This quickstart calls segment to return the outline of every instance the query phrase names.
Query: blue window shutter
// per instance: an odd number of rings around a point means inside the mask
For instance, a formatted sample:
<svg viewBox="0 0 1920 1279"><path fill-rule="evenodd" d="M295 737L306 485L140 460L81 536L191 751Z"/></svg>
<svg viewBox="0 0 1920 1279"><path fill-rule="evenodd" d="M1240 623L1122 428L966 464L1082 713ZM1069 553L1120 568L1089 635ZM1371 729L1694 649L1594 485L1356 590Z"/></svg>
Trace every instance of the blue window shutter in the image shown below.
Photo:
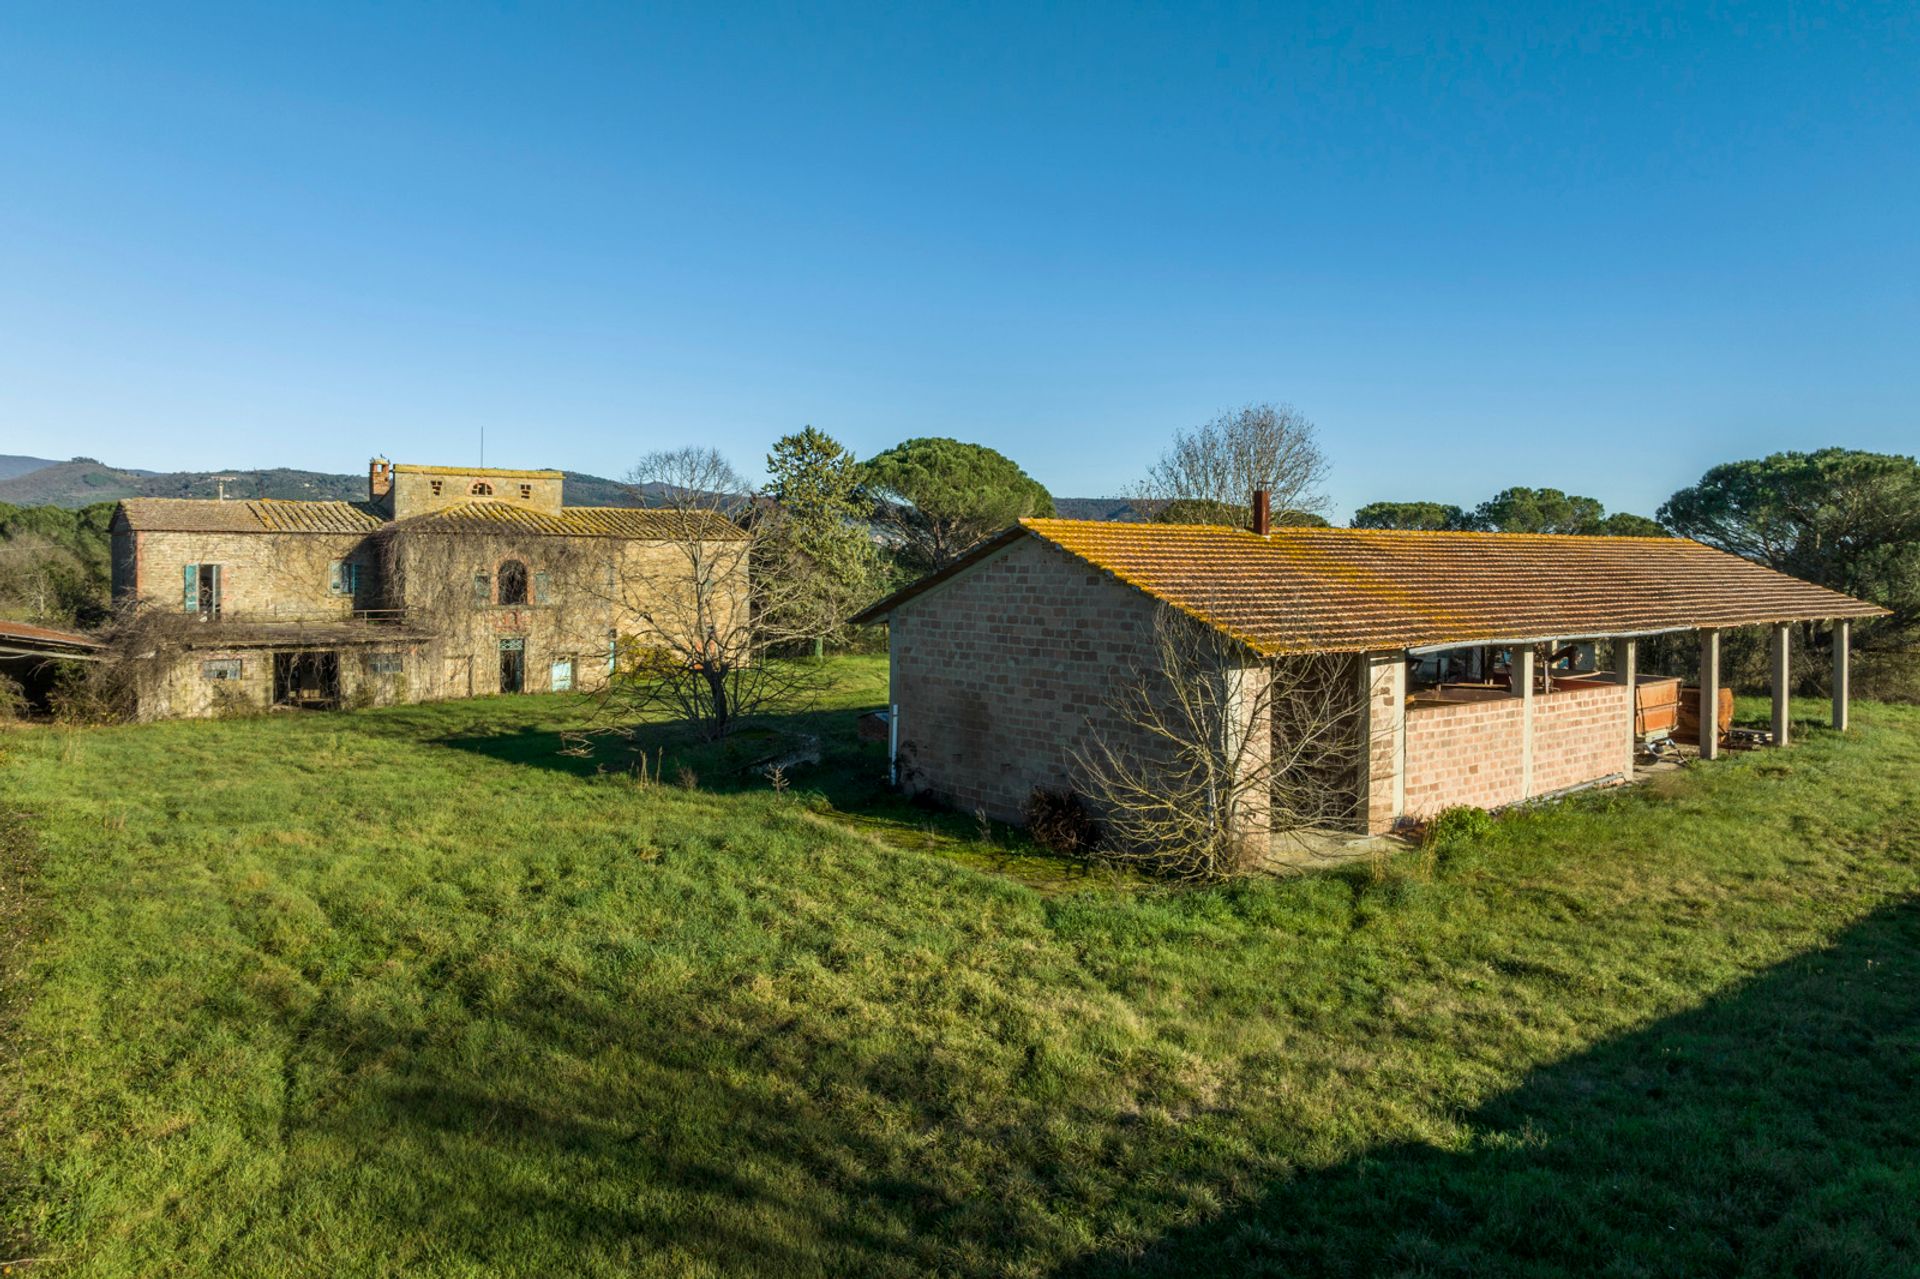
<svg viewBox="0 0 1920 1279"><path fill-rule="evenodd" d="M222 565L215 564L206 567L211 576L211 612L217 616L221 611L222 587Z"/></svg>
<svg viewBox="0 0 1920 1279"><path fill-rule="evenodd" d="M347 594L352 595L357 595L360 589L361 575L361 565L357 563L347 563Z"/></svg>
<svg viewBox="0 0 1920 1279"><path fill-rule="evenodd" d="M491 603L491 587L489 575L482 573L474 575L473 583L474 587L474 601L476 605L484 606Z"/></svg>
<svg viewBox="0 0 1920 1279"><path fill-rule="evenodd" d="M332 594L338 595L346 593L347 589L345 582L346 576L346 565L344 561L335 560L330 562L329 569L329 589Z"/></svg>
<svg viewBox="0 0 1920 1279"><path fill-rule="evenodd" d="M188 564L183 567L183 606L186 612L194 612L198 610L199 598L198 584L199 566L195 564Z"/></svg>
<svg viewBox="0 0 1920 1279"><path fill-rule="evenodd" d="M550 603L551 589L550 574L543 572L534 573L534 604L539 605L545 605Z"/></svg>

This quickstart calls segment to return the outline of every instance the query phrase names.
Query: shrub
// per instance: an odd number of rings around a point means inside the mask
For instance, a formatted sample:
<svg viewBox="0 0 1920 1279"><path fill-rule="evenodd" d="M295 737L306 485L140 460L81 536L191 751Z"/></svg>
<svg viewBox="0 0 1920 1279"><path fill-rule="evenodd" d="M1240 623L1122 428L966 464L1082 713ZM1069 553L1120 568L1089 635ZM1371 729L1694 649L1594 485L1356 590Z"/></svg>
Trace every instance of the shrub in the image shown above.
<svg viewBox="0 0 1920 1279"><path fill-rule="evenodd" d="M1024 808L1023 815L1029 834L1038 844L1052 852L1071 857L1086 857L1098 846L1101 834L1099 825L1074 793L1034 788Z"/></svg>
<svg viewBox="0 0 1920 1279"><path fill-rule="evenodd" d="M1444 861L1472 849L1491 835L1495 820L1492 814L1483 808L1468 806L1456 806L1444 810L1427 825L1423 840L1423 849L1437 860Z"/></svg>
<svg viewBox="0 0 1920 1279"><path fill-rule="evenodd" d="M23 686L8 676L0 675L0 722L6 722L24 717L28 708L28 702Z"/></svg>

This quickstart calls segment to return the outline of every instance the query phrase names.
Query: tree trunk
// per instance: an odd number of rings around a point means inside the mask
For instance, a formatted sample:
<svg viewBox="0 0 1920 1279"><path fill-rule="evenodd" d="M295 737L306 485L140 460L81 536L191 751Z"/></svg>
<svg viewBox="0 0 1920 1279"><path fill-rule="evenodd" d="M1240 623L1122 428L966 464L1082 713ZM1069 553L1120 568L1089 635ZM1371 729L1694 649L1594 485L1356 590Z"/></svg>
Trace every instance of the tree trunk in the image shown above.
<svg viewBox="0 0 1920 1279"><path fill-rule="evenodd" d="M724 672L717 669L713 663L709 662L704 665L702 672L709 691L711 717L711 735L715 740L724 736L730 727L731 710L728 691Z"/></svg>

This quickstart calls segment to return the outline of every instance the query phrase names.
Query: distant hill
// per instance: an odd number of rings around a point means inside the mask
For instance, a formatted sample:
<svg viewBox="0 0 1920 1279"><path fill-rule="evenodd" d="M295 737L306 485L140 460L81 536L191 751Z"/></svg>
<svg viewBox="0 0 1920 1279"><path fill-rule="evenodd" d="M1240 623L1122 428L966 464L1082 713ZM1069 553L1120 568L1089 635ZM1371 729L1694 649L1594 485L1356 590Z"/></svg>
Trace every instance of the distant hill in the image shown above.
<svg viewBox="0 0 1920 1279"><path fill-rule="evenodd" d="M0 469L0 502L19 506L52 505L71 509L129 497L218 498L225 477L224 494L231 499L365 500L367 489L366 475L331 474L283 468L163 473L107 466L90 458L56 462L24 457L0 459L0 463L19 462L23 468L11 471ZM564 472L563 501L572 506L635 506L647 503L618 481L580 473Z"/></svg>
<svg viewBox="0 0 1920 1279"><path fill-rule="evenodd" d="M0 456L0 503L21 506L50 505L71 509L131 497L217 498L223 487L228 499L365 500L367 480L365 474L336 474L282 468L189 472L158 472L109 466L88 457L61 462L21 456ZM571 506L635 507L655 504L657 485L636 490L620 481L584 473L565 471L562 501ZM1146 519L1126 498L1055 498L1056 513L1062 518L1132 522Z"/></svg>
<svg viewBox="0 0 1920 1279"><path fill-rule="evenodd" d="M0 481L56 464L55 460L16 455L0 455Z"/></svg>

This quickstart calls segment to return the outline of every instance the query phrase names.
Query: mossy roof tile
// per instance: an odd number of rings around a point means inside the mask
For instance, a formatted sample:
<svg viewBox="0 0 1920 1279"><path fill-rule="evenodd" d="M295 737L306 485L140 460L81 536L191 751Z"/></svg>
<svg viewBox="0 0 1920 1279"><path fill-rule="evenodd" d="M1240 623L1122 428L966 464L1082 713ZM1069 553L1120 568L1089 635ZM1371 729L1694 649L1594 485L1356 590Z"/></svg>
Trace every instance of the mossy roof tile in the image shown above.
<svg viewBox="0 0 1920 1279"><path fill-rule="evenodd" d="M876 620L929 587L1025 536L1035 537L1269 655L1293 651L1362 651L1538 638L1641 634L1683 629L1882 615L1884 609L1686 539L1403 531L1284 527L1264 536L1228 527L1034 519L1007 531L962 561L882 601L855 620Z"/></svg>

